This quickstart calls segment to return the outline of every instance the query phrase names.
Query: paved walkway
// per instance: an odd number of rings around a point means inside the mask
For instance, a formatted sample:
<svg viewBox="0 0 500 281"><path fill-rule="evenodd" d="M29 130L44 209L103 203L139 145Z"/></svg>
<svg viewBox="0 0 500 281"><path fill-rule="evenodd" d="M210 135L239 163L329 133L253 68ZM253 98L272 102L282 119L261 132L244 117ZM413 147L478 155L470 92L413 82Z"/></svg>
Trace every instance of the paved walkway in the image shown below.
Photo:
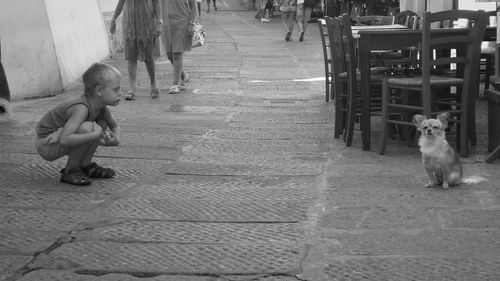
<svg viewBox="0 0 500 281"><path fill-rule="evenodd" d="M357 131L353 147L347 148L341 140L333 138L333 104L324 102L324 83L314 79L323 76L322 55L317 27L312 23L306 42L286 42L279 18L267 23L256 22L253 12L244 11L238 1L220 1L219 11L202 14L208 32L207 45L186 54L186 68L191 76L187 91L177 95L168 95L167 90L172 80L171 65L163 59L157 62L162 96L156 100L149 99L148 81L144 65L139 65L139 93L136 102L123 101L113 110L122 128L122 144L118 147L99 148L95 161L117 169L117 177L110 180L97 180L91 186L78 188L58 183L59 172L66 159L44 162L33 150L33 128L43 113L64 99L81 94L82 88L79 82L57 97L14 102L14 121L0 123L0 280L40 281L51 280L99 281L104 280L266 280L500 280L500 256L499 161L485 165L486 123L480 122L479 143L472 156L464 160L465 174L483 176L489 180L475 185L465 185L448 190L423 188L425 178L418 151L396 140L389 143L387 155L381 156L374 151L362 151ZM124 72L123 93L127 90L126 63L121 52L107 61ZM479 105L479 118L484 121L485 104L483 100Z"/></svg>

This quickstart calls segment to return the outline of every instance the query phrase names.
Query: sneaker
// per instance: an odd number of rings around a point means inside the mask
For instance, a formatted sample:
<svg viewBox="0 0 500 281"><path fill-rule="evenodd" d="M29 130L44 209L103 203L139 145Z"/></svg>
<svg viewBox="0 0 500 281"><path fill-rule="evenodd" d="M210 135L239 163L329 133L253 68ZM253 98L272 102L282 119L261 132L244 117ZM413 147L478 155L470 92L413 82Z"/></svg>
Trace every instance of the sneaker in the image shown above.
<svg viewBox="0 0 500 281"><path fill-rule="evenodd" d="M291 32L287 32L285 39L285 41L291 41L292 40L291 36Z"/></svg>
<svg viewBox="0 0 500 281"><path fill-rule="evenodd" d="M270 22L270 20L265 18L261 18L260 21L263 22Z"/></svg>

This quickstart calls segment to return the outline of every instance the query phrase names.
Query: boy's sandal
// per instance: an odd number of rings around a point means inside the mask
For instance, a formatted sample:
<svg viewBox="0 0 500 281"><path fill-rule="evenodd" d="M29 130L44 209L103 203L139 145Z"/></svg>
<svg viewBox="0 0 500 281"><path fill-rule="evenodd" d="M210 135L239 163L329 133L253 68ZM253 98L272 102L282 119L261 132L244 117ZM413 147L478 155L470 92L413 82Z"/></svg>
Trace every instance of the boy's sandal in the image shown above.
<svg viewBox="0 0 500 281"><path fill-rule="evenodd" d="M125 100L135 100L135 94L132 92L130 92L125 95Z"/></svg>
<svg viewBox="0 0 500 281"><path fill-rule="evenodd" d="M110 178L114 177L115 173L114 169L108 168L104 168L100 166L98 166L95 162L91 162L91 163L85 166L80 168L84 174L91 178Z"/></svg>
<svg viewBox="0 0 500 281"><path fill-rule="evenodd" d="M157 89L152 89L151 92L151 98L152 98L154 99L159 97L159 89L155 88Z"/></svg>
<svg viewBox="0 0 500 281"><path fill-rule="evenodd" d="M66 183L79 186L83 186L90 185L92 182L90 178L80 170L76 169L69 170L63 169L61 171L61 175L60 182Z"/></svg>

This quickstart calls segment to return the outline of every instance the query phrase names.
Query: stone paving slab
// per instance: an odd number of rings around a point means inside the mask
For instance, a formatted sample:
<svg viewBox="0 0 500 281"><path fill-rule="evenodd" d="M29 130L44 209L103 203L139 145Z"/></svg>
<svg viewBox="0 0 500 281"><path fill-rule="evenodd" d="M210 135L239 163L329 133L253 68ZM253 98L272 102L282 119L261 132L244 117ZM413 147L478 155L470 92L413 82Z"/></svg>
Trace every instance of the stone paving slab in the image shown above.
<svg viewBox="0 0 500 281"><path fill-rule="evenodd" d="M500 235L500 229L428 229L376 230L357 231L359 230L347 231L327 231L321 232L322 239L327 239L335 242L324 246L328 251L336 255L369 256L402 256L447 255L468 255L479 254L485 257L497 257L500 250L500 242L498 238Z"/></svg>
<svg viewBox="0 0 500 281"><path fill-rule="evenodd" d="M190 244L188 243L209 244L230 244L239 243L264 244L279 243L292 244L299 243L303 237L303 232L298 224L292 223L281 223L277 224L259 223L201 223L179 222L151 221L126 220L122 221L111 222L109 225L97 227L93 229L80 232L76 237L76 241L97 240L103 240L116 242L141 243L149 243L153 242Z"/></svg>
<svg viewBox="0 0 500 281"><path fill-rule="evenodd" d="M38 208L46 208L69 209L82 210L94 208L99 204L105 201L106 196L102 194L92 194L71 192L73 193L65 192L56 192L41 190L32 190L8 188L0 188L0 192L2 195L0 198L0 206L5 207L15 207Z"/></svg>
<svg viewBox="0 0 500 281"><path fill-rule="evenodd" d="M74 228L77 224L85 219L87 214L82 212L74 211L49 209L39 210L18 209L8 208L2 208L0 215L0 224L3 229L29 230L46 231L68 231Z"/></svg>
<svg viewBox="0 0 500 281"><path fill-rule="evenodd" d="M25 230L21 231L7 230L2 229L0 232L0 253L5 254L28 255L32 255L36 253L46 249L66 233L64 232L50 231L29 231Z"/></svg>
<svg viewBox="0 0 500 281"><path fill-rule="evenodd" d="M316 141L312 140L305 144L301 141L295 140L282 140L278 139L260 140L251 139L231 140L215 138L213 139L207 139L202 141L197 144L195 149L190 152L194 153L197 152L202 153L208 151L211 153L227 153L251 155L260 154L268 154L289 155L304 154L308 155L313 154L322 154L328 152L328 148L325 144L325 142Z"/></svg>
<svg viewBox="0 0 500 281"><path fill-rule="evenodd" d="M282 170L286 169L293 170L302 167L301 172L304 172L313 169L320 169L322 164L327 161L323 154L298 154L276 153L272 152L268 153L252 154L252 151L245 152L246 148L242 148L240 153L224 152L214 152L210 150L203 150L197 149L184 153L179 159L180 161L194 163L225 165L245 165L249 163L255 163L255 165L271 167L275 167L277 163L286 163L276 168Z"/></svg>
<svg viewBox="0 0 500 281"><path fill-rule="evenodd" d="M437 256L407 257L403 256L401 257L381 257L341 258L337 260L328 262L328 266L324 270L331 280L369 280L392 281L409 280L430 281L441 280L445 281L500 280L500 258L496 257L489 257L484 259L467 256Z"/></svg>
<svg viewBox="0 0 500 281"><path fill-rule="evenodd" d="M493 209L472 209L452 210L448 210L441 212L443 218L443 222L446 227L453 228L463 228L486 229L496 229L500 228L500 209L497 208Z"/></svg>
<svg viewBox="0 0 500 281"><path fill-rule="evenodd" d="M33 257L32 256L14 255L0 255L0 280L5 281L3 280L7 280L14 275L16 271L20 269L29 263Z"/></svg>
<svg viewBox="0 0 500 281"><path fill-rule="evenodd" d="M174 164L166 164L162 169L163 172L168 174L203 175L226 176L277 176L281 175L286 176L302 176L319 175L321 172L321 163L309 164L301 164L285 166L276 164L263 166L257 163L244 165L240 164L211 163L181 162L177 162Z"/></svg>
<svg viewBox="0 0 500 281"><path fill-rule="evenodd" d="M420 206L456 208L465 207L481 207L480 200L476 194L466 189L460 187L456 187L452 190L446 191L440 188L430 189L425 189L420 183L416 184L413 180L413 184L405 185L405 180L401 178L402 184L398 183L396 178L393 182L381 187L375 187L367 185L341 187L327 190L327 197L330 203L335 206L345 207L368 206L392 206L396 205L417 207Z"/></svg>
<svg viewBox="0 0 500 281"><path fill-rule="evenodd" d="M80 274L69 271L41 270L37 270L28 273L18 280L19 281L92 281L208 281L213 280L213 277L182 276L172 275L174 276L163 275L152 277L136 277L125 274L113 274L115 273L100 275L98 276L86 274Z"/></svg>
<svg viewBox="0 0 500 281"><path fill-rule="evenodd" d="M63 245L50 253L49 257L53 260L68 263L77 267L78 272L120 273L130 273L135 272L161 274L197 274L201 275L210 274L259 274L268 273L279 274L295 272L299 272L299 263L304 253L304 249L299 246L286 245L242 244L209 245L195 244L173 244L157 243L151 244L103 242L98 241L86 242L81 241Z"/></svg>
<svg viewBox="0 0 500 281"><path fill-rule="evenodd" d="M440 208L421 207L409 206L369 206L365 207L332 207L326 210L323 217L320 219L319 226L326 229L350 230L361 229L405 229L441 227Z"/></svg>
<svg viewBox="0 0 500 281"><path fill-rule="evenodd" d="M127 197L138 198L154 198L163 199L174 198L187 200L189 199L220 200L229 199L237 201L246 200L312 200L315 196L314 185L304 186L276 187L267 187L247 185L248 186L233 186L229 185L223 186L211 186L207 183L206 185L199 186L195 184L178 185L167 183L158 183L153 185L141 185L137 186L127 194Z"/></svg>
<svg viewBox="0 0 500 281"><path fill-rule="evenodd" d="M123 198L112 203L106 210L103 215L107 216L121 218L148 219L153 219L175 221L193 221L216 222L298 222L306 219L307 208L311 202L303 200L297 201L286 200L260 201L235 201L221 200L220 201L167 199Z"/></svg>

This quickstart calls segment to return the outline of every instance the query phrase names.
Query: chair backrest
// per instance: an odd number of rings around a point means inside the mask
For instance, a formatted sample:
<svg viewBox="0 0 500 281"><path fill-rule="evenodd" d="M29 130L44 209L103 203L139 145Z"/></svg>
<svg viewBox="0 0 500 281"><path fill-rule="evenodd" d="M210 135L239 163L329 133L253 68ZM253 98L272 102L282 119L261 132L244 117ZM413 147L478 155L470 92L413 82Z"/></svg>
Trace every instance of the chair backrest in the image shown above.
<svg viewBox="0 0 500 281"><path fill-rule="evenodd" d="M332 58L331 57L331 50L330 41L328 37L328 33L325 19L318 19L318 25L320 33L320 35L322 43L322 47L323 51L325 68L325 73L327 73L331 71L331 66L329 66L329 62ZM330 79L327 77L325 77L325 79Z"/></svg>
<svg viewBox="0 0 500 281"><path fill-rule="evenodd" d="M357 16L356 19L356 25L389 25L394 24L394 20L395 20L394 16L371 15L370 15L366 16Z"/></svg>
<svg viewBox="0 0 500 281"><path fill-rule="evenodd" d="M420 25L419 24L420 17L416 16L410 16L406 25L409 28L413 30L415 30L419 29Z"/></svg>
<svg viewBox="0 0 500 281"><path fill-rule="evenodd" d="M455 10L451 10L433 13L429 12L425 12L423 16L422 31L422 74L424 97L423 103L424 110L430 110L431 106L431 101L430 92L430 80L431 70L437 68L453 64L457 64L457 69L463 66L463 73L458 73L464 78L463 91L476 92L479 90L471 88L479 85L473 81L479 70L480 56L480 49L488 19L487 14L483 11ZM431 28L432 24L438 22L451 22L457 19L465 19L471 23L469 27L458 29L442 29L443 33ZM456 56L434 57L434 51L456 50ZM424 114L430 114L430 112L424 112Z"/></svg>
<svg viewBox="0 0 500 281"><path fill-rule="evenodd" d="M328 32L328 36L331 48L331 56L333 60L333 73L334 79L338 79L338 75L346 71L346 64L344 54L344 48L340 26L339 19L330 17L325 17Z"/></svg>
<svg viewBox="0 0 500 281"><path fill-rule="evenodd" d="M340 25L340 29L342 37L345 65L345 70L347 73L348 94L349 98L353 99L358 92L357 87L357 65L356 48L354 39L352 35L352 30L350 18L348 14L343 14L337 19Z"/></svg>

